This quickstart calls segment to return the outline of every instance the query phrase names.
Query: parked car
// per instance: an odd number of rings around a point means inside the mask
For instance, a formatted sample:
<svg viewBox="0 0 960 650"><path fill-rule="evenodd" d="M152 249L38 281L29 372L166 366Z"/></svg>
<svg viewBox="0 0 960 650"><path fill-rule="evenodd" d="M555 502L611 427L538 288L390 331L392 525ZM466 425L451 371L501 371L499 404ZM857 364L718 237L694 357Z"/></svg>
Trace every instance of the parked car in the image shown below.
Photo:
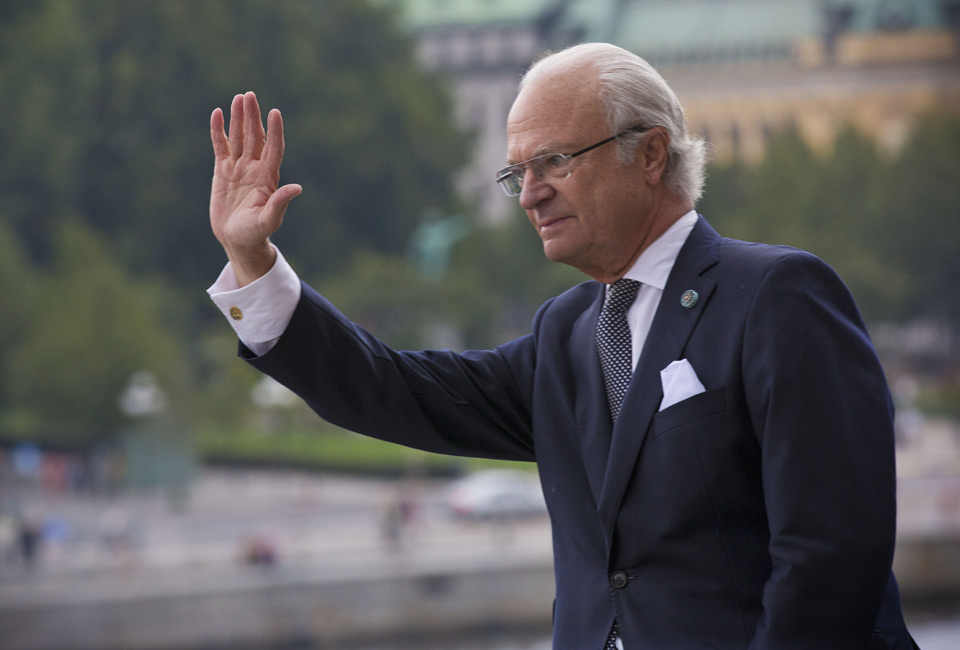
<svg viewBox="0 0 960 650"><path fill-rule="evenodd" d="M500 469L478 471L454 482L447 495L447 504L453 517L473 520L517 518L543 516L548 512L539 480L535 474L517 470Z"/></svg>

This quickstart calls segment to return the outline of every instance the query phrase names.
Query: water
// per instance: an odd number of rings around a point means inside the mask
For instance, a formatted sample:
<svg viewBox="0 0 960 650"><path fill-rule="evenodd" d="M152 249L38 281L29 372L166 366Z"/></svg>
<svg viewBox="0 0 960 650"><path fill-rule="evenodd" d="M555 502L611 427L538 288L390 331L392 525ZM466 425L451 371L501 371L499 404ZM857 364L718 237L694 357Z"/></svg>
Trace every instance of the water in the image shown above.
<svg viewBox="0 0 960 650"><path fill-rule="evenodd" d="M960 602L949 601L926 606L922 609L908 610L905 615L910 631L921 650L960 650ZM356 650L447 650L551 650L551 641L549 636L538 636L528 637L504 635L487 635L482 637L461 639L454 642L426 644L421 641L407 645L388 642L361 648Z"/></svg>
<svg viewBox="0 0 960 650"><path fill-rule="evenodd" d="M907 611L906 618L910 631L921 650L960 650L960 603L953 601L919 611Z"/></svg>
<svg viewBox="0 0 960 650"><path fill-rule="evenodd" d="M296 476L289 473L269 475L208 473L197 485L188 509L172 511L166 503L148 498L103 500L55 494L39 489L10 491L26 504L58 516L75 527L69 544L52 539L34 580L78 577L74 589L82 591L89 587L81 578L98 569L110 574L132 567L103 553L100 530L114 510L125 509L128 515L140 518L139 560L145 570L161 560L165 573L170 573L177 558L206 558L213 565L234 564L239 540L247 530L267 529L274 534L286 534L284 549L292 556L305 544L318 557L348 548L353 556L365 542L373 554L379 546L379 513L394 487L380 482ZM343 650L550 650L549 630L506 631L501 629L458 638L389 640L343 646ZM907 613L908 626L922 650L960 650L960 596L953 602L914 604ZM945 490L928 477L901 481L902 527L930 529L933 515L950 516L960 527L960 509L948 512L935 508ZM463 529L438 517L421 522L429 529L420 534L433 541L432 554L448 547L478 549L484 546L510 542L511 551L536 546L525 537L506 541L478 527ZM29 582L17 583L18 568L0 561L0 588L27 587ZM307 641L274 646L274 650L321 650L318 645ZM545 552L549 553L549 530L545 524L541 535ZM323 645L323 650L340 650L340 646ZM470 543L462 542L465 534L470 534Z"/></svg>

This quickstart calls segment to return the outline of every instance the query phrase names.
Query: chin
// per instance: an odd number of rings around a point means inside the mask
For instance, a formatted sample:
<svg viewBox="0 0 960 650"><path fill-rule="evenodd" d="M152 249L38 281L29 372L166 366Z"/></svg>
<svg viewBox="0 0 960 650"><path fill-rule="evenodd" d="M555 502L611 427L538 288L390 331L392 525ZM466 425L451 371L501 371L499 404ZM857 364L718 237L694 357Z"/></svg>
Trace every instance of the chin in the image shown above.
<svg viewBox="0 0 960 650"><path fill-rule="evenodd" d="M573 266L577 266L574 264L575 256L573 252L564 247L556 245L558 242L545 242L543 248L545 257L552 262L567 264Z"/></svg>
<svg viewBox="0 0 960 650"><path fill-rule="evenodd" d="M564 262L566 256L564 255L561 247L556 245L556 242L549 242L545 241L543 244L543 251L546 258L553 262Z"/></svg>

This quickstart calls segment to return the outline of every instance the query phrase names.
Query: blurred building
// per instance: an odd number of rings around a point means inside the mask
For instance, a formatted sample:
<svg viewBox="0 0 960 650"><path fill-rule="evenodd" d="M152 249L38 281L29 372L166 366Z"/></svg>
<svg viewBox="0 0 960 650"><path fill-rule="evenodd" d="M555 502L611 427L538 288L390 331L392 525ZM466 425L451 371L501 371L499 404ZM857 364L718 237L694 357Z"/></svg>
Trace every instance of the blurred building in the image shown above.
<svg viewBox="0 0 960 650"><path fill-rule="evenodd" d="M516 208L493 184L493 173L503 165L505 154L505 123L520 74L539 53L590 40L612 42L645 57L659 69L675 89L686 107L691 128L704 134L713 146L715 160L760 161L770 136L792 125L818 150L828 150L840 129L851 123L874 137L883 148L894 152L904 143L917 116L932 109L960 112L960 0L629 0L378 0L395 6L418 43L418 56L425 67L442 73L452 80L460 125L477 134L476 153L460 180L463 193L476 199L480 213L493 222L503 218Z"/></svg>
<svg viewBox="0 0 960 650"><path fill-rule="evenodd" d="M382 4L395 5L404 23L416 38L420 62L428 69L441 72L451 80L455 97L458 124L475 135L475 154L464 170L460 180L461 194L476 200L480 214L492 221L500 220L516 208L494 183L494 173L505 165L505 125L508 112L516 95L517 84L522 73L538 55L556 42L563 46L576 42L572 37L557 37L565 27L563 21L573 3L551 0L377 0Z"/></svg>

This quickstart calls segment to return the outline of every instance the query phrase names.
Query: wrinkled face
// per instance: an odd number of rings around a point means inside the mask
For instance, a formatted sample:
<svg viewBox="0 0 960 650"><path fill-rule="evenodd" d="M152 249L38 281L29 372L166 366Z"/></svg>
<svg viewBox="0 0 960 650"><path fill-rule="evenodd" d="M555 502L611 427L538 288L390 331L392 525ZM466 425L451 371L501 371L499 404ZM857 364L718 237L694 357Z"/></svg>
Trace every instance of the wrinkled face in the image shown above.
<svg viewBox="0 0 960 650"><path fill-rule="evenodd" d="M536 179L532 172L525 175L519 201L542 239L545 254L550 260L568 264L601 281L616 279L629 268L644 246L652 197L643 179L641 156L632 164L624 165L617 159L617 143L611 142L570 161L571 175L564 179ZM613 135L606 124L597 99L596 82L588 71L570 74L547 76L526 85L512 107L507 124L508 162L512 164L546 153L569 154Z"/></svg>

